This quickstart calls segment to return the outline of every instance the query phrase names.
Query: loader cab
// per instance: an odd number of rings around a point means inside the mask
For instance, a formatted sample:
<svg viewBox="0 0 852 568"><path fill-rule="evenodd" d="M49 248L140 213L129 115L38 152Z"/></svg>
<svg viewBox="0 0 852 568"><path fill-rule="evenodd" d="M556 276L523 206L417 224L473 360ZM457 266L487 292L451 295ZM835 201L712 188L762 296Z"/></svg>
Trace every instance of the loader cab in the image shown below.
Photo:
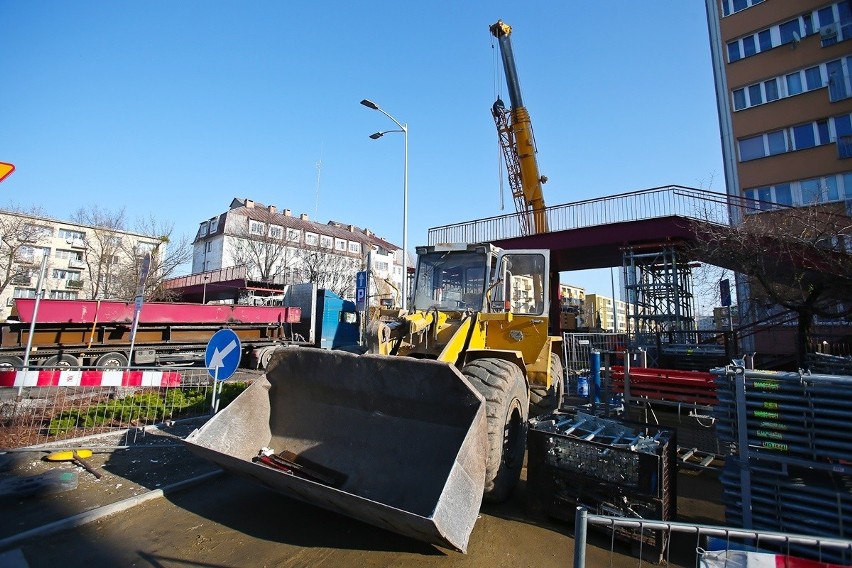
<svg viewBox="0 0 852 568"><path fill-rule="evenodd" d="M415 280L413 306L415 310L424 311L431 309L442 311L459 311L472 310L478 312L483 310L486 287L490 274L493 255L490 247L484 246L466 247L453 247L448 245L443 247L418 247L418 263Z"/></svg>
<svg viewBox="0 0 852 568"><path fill-rule="evenodd" d="M490 312L508 312L519 315L542 316L547 315L549 304L549 288L548 284L549 266L549 259L545 250L520 250L518 251L503 251L499 256L492 286L493 290L489 304Z"/></svg>

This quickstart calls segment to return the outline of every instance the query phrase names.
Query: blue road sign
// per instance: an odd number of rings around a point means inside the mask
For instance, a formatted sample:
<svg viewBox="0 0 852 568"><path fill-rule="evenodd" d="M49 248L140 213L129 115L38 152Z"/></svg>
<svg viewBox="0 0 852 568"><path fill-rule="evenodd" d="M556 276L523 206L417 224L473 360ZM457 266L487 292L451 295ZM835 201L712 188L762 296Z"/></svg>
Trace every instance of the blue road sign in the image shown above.
<svg viewBox="0 0 852 568"><path fill-rule="evenodd" d="M363 311L366 309L367 291L367 271L359 271L356 275L356 311Z"/></svg>
<svg viewBox="0 0 852 568"><path fill-rule="evenodd" d="M215 333L208 343L205 356L205 361L209 374L214 378L222 382L233 375L239 365L241 357L241 343L238 337L234 331L228 328L219 330Z"/></svg>

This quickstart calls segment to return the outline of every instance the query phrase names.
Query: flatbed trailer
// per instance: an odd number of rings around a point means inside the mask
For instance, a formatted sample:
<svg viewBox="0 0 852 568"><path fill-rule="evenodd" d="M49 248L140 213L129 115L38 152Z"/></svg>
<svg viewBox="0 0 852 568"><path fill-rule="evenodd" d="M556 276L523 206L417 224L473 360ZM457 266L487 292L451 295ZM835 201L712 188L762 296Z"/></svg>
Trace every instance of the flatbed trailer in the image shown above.
<svg viewBox="0 0 852 568"><path fill-rule="evenodd" d="M132 302L102 300L40 300L37 311L35 299L16 299L11 316L0 328L0 366L22 367L31 327L33 328L29 364L33 366L89 366L105 368L125 367L128 363L135 306ZM232 329L241 340L247 366L251 366L252 356L258 349L290 344L309 345L311 339L298 332L302 311L301 307L226 305L148 302L143 304L139 313L132 357L134 365L189 365L203 362L207 344L214 332L226 327Z"/></svg>

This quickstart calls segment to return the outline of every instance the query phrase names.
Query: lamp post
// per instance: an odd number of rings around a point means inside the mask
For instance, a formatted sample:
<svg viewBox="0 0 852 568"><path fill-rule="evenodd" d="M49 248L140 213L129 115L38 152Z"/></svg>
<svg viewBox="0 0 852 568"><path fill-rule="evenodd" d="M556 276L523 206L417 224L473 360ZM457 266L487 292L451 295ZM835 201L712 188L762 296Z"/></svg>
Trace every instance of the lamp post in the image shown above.
<svg viewBox="0 0 852 568"><path fill-rule="evenodd" d="M408 129L407 124L403 124L372 101L365 99L359 102L368 108L379 111L395 123L400 128L394 130L380 131L370 135L371 139L375 140L381 137L385 134L395 132L401 132L404 136L404 155L403 188L403 231L402 254L402 270L401 301L403 310L407 307L408 299L407 253L408 195Z"/></svg>

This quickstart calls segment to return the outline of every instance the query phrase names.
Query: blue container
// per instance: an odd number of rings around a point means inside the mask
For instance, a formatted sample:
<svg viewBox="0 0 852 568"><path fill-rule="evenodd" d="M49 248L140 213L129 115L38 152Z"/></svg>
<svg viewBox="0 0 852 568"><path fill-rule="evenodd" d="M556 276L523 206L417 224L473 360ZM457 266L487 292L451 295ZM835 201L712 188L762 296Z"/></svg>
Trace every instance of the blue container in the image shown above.
<svg viewBox="0 0 852 568"><path fill-rule="evenodd" d="M581 397L589 397L589 383L587 378L583 376L579 376L577 380L577 395Z"/></svg>

